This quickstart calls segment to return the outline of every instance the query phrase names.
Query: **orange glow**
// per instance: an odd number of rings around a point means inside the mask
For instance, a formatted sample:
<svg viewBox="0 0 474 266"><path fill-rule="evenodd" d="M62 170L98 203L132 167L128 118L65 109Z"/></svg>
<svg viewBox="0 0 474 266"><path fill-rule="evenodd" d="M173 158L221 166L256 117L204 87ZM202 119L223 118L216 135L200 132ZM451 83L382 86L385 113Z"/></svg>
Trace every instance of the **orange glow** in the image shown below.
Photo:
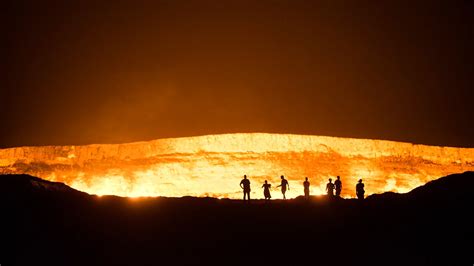
<svg viewBox="0 0 474 266"><path fill-rule="evenodd" d="M262 183L266 180L273 185L272 198L281 198L281 193L275 188L279 183L279 175L286 175L291 187L286 196L291 198L303 194L302 182L306 175L310 178L312 195L323 194L328 179L340 175L343 182L342 196L347 197L354 197L354 190L357 179L363 178L366 185L367 195L386 191L405 192L436 178L454 173L474 170L474 149L429 146L389 141L281 134L250 133L252 134L230 134L168 139L132 143L77 146L53 146L0 149L0 173L24 173L37 176L51 181L63 182L72 187L91 194L103 195L108 194L133 197L150 196L203 196L241 198L240 180L244 174L248 175L252 183L252 198L263 198Z"/></svg>

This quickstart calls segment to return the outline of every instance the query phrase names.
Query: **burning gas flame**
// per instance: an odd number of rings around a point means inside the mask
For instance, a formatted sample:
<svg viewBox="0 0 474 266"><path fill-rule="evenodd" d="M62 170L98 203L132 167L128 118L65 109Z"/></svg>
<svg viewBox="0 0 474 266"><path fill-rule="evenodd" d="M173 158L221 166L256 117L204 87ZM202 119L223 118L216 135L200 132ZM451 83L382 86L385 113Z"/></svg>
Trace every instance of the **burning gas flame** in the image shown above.
<svg viewBox="0 0 474 266"><path fill-rule="evenodd" d="M0 149L0 173L22 173L34 175L52 181L59 181L79 190L92 194L103 195L107 194L132 197L147 196L204 196L241 198L239 183L244 174L248 175L252 184L252 197L263 198L262 185L265 179L275 187L279 183L280 175L285 175L291 185L286 197L294 197L303 194L302 181L308 176L311 183L311 193L316 195L323 194L328 179L340 175L343 182L342 197L354 197L356 181L362 178L366 185L367 194L380 193L387 191L406 192L429 181L449 174L474 170L474 149L429 146L389 141L300 135L252 133L250 134L229 134L167 139L123 144L106 144L100 145L25 147ZM281 198L281 194L275 189L272 193L273 198Z"/></svg>

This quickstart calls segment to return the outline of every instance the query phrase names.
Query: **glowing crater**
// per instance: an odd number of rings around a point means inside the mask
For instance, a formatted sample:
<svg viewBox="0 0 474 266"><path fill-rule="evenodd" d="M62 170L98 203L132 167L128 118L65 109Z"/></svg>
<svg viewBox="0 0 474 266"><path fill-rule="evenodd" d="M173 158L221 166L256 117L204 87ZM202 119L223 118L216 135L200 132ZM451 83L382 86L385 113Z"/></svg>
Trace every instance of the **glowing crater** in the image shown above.
<svg viewBox="0 0 474 266"><path fill-rule="evenodd" d="M106 144L100 145L25 147L0 149L0 173L24 173L34 175L48 180L63 182L79 190L98 195L109 194L134 197L141 196L207 196L237 198L241 197L239 183L243 174L248 174L252 183L252 197L263 198L261 186L264 180L268 180L274 187L278 184L280 175L286 175L291 187L286 196L293 197L303 194L302 182L306 175L310 178L312 194L323 194L327 179L340 175L343 182L342 196L353 197L355 184L358 179L364 178L367 194L386 192L384 191L406 192L429 181L449 174L474 170L474 149L429 146L389 141L300 135L253 133L250 134L229 134L167 139L123 144ZM273 198L282 198L277 189L272 192Z"/></svg>

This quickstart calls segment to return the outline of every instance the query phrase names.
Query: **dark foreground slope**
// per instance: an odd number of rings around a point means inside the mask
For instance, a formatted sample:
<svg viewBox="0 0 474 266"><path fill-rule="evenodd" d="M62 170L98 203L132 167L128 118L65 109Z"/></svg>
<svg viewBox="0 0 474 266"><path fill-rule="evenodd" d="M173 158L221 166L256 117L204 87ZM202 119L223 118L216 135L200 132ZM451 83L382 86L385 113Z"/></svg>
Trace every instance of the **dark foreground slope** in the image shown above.
<svg viewBox="0 0 474 266"><path fill-rule="evenodd" d="M49 182L29 176L0 176L0 200L2 222L1 237L3 248L0 254L0 265L254 265L472 265L474 261L473 247L474 233L473 202L474 172L443 177L403 195L389 193L371 196L362 203L352 200L328 200L323 197L315 198L308 202L301 199L286 201L273 201L267 205L259 200L247 205L239 201L195 198L168 199L163 198L135 199L91 196L74 190L62 184Z"/></svg>

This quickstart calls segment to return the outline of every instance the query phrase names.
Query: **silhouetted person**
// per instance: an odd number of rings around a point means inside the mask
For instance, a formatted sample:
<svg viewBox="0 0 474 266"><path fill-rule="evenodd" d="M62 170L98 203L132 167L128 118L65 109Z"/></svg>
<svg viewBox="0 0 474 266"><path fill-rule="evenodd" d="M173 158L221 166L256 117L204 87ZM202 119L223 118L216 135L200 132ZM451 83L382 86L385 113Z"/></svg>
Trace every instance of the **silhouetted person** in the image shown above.
<svg viewBox="0 0 474 266"><path fill-rule="evenodd" d="M264 194L265 200L270 200L271 198L270 190L271 186L271 184L268 184L267 180L265 180L265 182L262 187L263 189L264 187Z"/></svg>
<svg viewBox="0 0 474 266"><path fill-rule="evenodd" d="M326 187L327 195L331 197L333 197L334 193L334 183L333 185L332 180L330 177L329 182Z"/></svg>
<svg viewBox="0 0 474 266"><path fill-rule="evenodd" d="M247 195L247 198L250 202L250 181L248 180L246 175L244 175L244 179L240 182L240 186L243 190L243 200L245 201Z"/></svg>
<svg viewBox="0 0 474 266"><path fill-rule="evenodd" d="M356 186L356 193L357 197L359 200L363 200L364 198L364 194L365 192L364 187L364 183L363 185L362 180L361 178Z"/></svg>
<svg viewBox="0 0 474 266"><path fill-rule="evenodd" d="M337 180L334 182L335 188L335 192L337 197L340 197L340 194L342 190L342 183L340 179L340 176L337 176Z"/></svg>
<svg viewBox="0 0 474 266"><path fill-rule="evenodd" d="M310 193L309 191L310 183L308 180L308 177L306 177L304 183L303 181L304 191L304 195L306 199L309 199Z"/></svg>
<svg viewBox="0 0 474 266"><path fill-rule="evenodd" d="M281 187L281 190L283 195L283 199L287 199L286 198L285 194L287 189L289 190L290 188L289 189L289 184L287 180L285 179L283 175L281 177L281 184L276 187Z"/></svg>

